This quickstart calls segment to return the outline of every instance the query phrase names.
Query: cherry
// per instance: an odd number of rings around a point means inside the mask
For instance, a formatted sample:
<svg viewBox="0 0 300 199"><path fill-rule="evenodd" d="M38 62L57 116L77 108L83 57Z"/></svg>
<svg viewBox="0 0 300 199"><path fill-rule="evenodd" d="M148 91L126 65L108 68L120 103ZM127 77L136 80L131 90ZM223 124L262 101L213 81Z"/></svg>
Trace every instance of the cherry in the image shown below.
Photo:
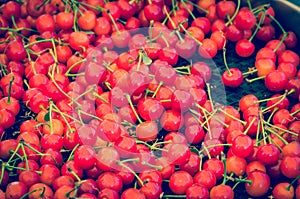
<svg viewBox="0 0 300 199"><path fill-rule="evenodd" d="M90 146L86 145L82 145L77 148L74 153L74 161L76 165L83 169L91 169L94 165L96 161L96 157L95 159L96 154L95 150Z"/></svg>
<svg viewBox="0 0 300 199"><path fill-rule="evenodd" d="M182 134L178 132L169 132L164 138L164 142L170 142L178 144L187 144L187 141L186 136L185 136Z"/></svg>
<svg viewBox="0 0 300 199"><path fill-rule="evenodd" d="M257 70L257 74L260 78L261 77L265 76L274 71L275 71L276 68L275 63L272 59L266 58L262 58L257 60L256 59L255 66Z"/></svg>
<svg viewBox="0 0 300 199"><path fill-rule="evenodd" d="M248 135L242 134L240 135L238 135L233 141L232 146L231 148L233 153L239 157L244 158L251 156L254 152L254 150L252 140Z"/></svg>
<svg viewBox="0 0 300 199"><path fill-rule="evenodd" d="M11 1L9 1L3 5L2 12L3 16L6 20L11 21L12 15L16 21L17 20L18 20L20 16L21 12L21 7L17 2Z"/></svg>
<svg viewBox="0 0 300 199"><path fill-rule="evenodd" d="M203 32L204 34L208 34L211 30L211 24L209 20L205 17L199 17L194 20L193 21L191 25L191 27L196 27L200 28Z"/></svg>
<svg viewBox="0 0 300 199"><path fill-rule="evenodd" d="M102 198L113 199L117 199L119 198L119 194L115 191L111 189L105 188L101 190L100 190L98 194L98 198Z"/></svg>
<svg viewBox="0 0 300 199"><path fill-rule="evenodd" d="M73 186L65 185L60 187L55 191L54 196L53 198L56 199L66 199L72 197L76 197L76 193L74 192L74 188ZM66 194L67 193L69 194Z"/></svg>
<svg viewBox="0 0 300 199"><path fill-rule="evenodd" d="M236 26L237 25L232 24L228 26L226 30L226 38L229 40L234 42L239 41L242 39L243 39L243 31L239 30Z"/></svg>
<svg viewBox="0 0 300 199"><path fill-rule="evenodd" d="M116 122L108 120L103 120L100 125L98 130L99 132L99 136L104 139L110 141L114 141L118 140L121 134L121 130L119 125Z"/></svg>
<svg viewBox="0 0 300 199"><path fill-rule="evenodd" d="M145 184L140 189L140 191L148 198L159 198L161 193L162 193L162 187L156 183L154 182L148 182Z"/></svg>
<svg viewBox="0 0 300 199"><path fill-rule="evenodd" d="M97 159L96 163L97 167L98 168L102 170L107 171L112 170L110 169L115 168L117 167L116 162L117 161L120 159L119 155L116 149L111 147L105 147L101 149L97 152Z"/></svg>
<svg viewBox="0 0 300 199"><path fill-rule="evenodd" d="M47 185L43 183L37 183L33 185L29 188L28 193L31 193L27 196L30 198L40 198L38 197L43 196L45 198L53 198L54 193L53 192L50 186Z"/></svg>
<svg viewBox="0 0 300 199"><path fill-rule="evenodd" d="M289 32L288 30L287 35L284 40L284 44L285 44L287 48L294 48L297 44L297 37L294 32L290 31ZM283 35L284 34L282 34L279 39L282 39Z"/></svg>
<svg viewBox="0 0 300 199"><path fill-rule="evenodd" d="M222 75L222 82L223 82L225 86L232 87L234 88L240 86L242 84L244 77L240 69L236 68L230 68L229 71L225 71Z"/></svg>
<svg viewBox="0 0 300 199"><path fill-rule="evenodd" d="M276 198L283 198L290 199L294 198L294 187L292 186L289 185L291 184L284 182L277 184L274 188L272 192L272 196L274 196Z"/></svg>
<svg viewBox="0 0 300 199"><path fill-rule="evenodd" d="M53 32L55 29L55 23L53 18L54 17L48 14L42 14L44 15L41 15L37 18L36 23L36 27L40 34L41 33L48 31Z"/></svg>
<svg viewBox="0 0 300 199"><path fill-rule="evenodd" d="M73 187L75 184L73 178L69 176L63 175L60 176L53 181L52 186L55 192L58 188L59 188L63 186L69 186Z"/></svg>
<svg viewBox="0 0 300 199"><path fill-rule="evenodd" d="M232 189L229 185L219 184L221 185L214 186L210 191L210 198L224 198L233 199L234 197L234 193Z"/></svg>
<svg viewBox="0 0 300 199"><path fill-rule="evenodd" d="M8 43L5 53L6 53L8 59L14 61L21 61L25 59L26 57L26 51L22 42L23 41L17 40L13 40Z"/></svg>
<svg viewBox="0 0 300 199"><path fill-rule="evenodd" d="M28 187L30 187L35 184L40 182L39 175L39 174L34 171L30 171L30 170L28 171L24 171L20 173L19 177L19 181L23 183Z"/></svg>
<svg viewBox="0 0 300 199"><path fill-rule="evenodd" d="M167 146L168 150L167 155L167 157L170 163L176 165L180 165L185 164L189 161L191 153L189 147L185 144L176 143L172 143L168 145Z"/></svg>
<svg viewBox="0 0 300 199"><path fill-rule="evenodd" d="M71 49L78 50L82 50L88 47L88 46L90 42L88 37L86 33L81 31L79 32L72 32L70 35L69 41L70 45L73 48Z"/></svg>
<svg viewBox="0 0 300 199"><path fill-rule="evenodd" d="M254 197L260 197L266 194L268 191L270 187L270 178L265 172L259 171L254 171L250 173L249 173L247 177L247 180L251 181L251 183L245 183L245 188L248 194Z"/></svg>
<svg viewBox="0 0 300 199"><path fill-rule="evenodd" d="M285 73L281 71L277 70L271 72L266 76L265 81L265 85L270 91L277 92L284 90L286 85L288 81L288 79Z"/></svg>
<svg viewBox="0 0 300 199"><path fill-rule="evenodd" d="M257 154L257 159L261 162L266 165L275 165L277 163L280 156L280 152L278 148L274 145L273 144L270 144L266 145L260 146L258 150L256 156Z"/></svg>
<svg viewBox="0 0 300 199"><path fill-rule="evenodd" d="M216 182L217 180L215 175L214 172L213 172L209 170L202 170L197 173L196 174L194 177L194 183L198 184L208 189L210 189L216 185Z"/></svg>
<svg viewBox="0 0 300 199"><path fill-rule="evenodd" d="M273 40L269 41L266 45L266 47L267 47L273 50L277 49L276 52L277 55L279 55L285 51L286 49L286 47L284 43L280 43L280 40Z"/></svg>
<svg viewBox="0 0 300 199"><path fill-rule="evenodd" d="M240 99L239 103L239 107L242 112L243 112L248 108L251 106L258 106L258 99L255 95L251 94L249 94L244 96Z"/></svg>
<svg viewBox="0 0 300 199"><path fill-rule="evenodd" d="M247 30L251 29L255 26L256 22L256 18L254 14L248 8L244 7L245 8L240 9L235 18L235 23L238 29L243 30Z"/></svg>
<svg viewBox="0 0 300 199"><path fill-rule="evenodd" d="M265 25L263 26L258 30L256 35L255 35L257 39L258 39L265 42L272 40L272 39L275 35L275 28L271 25Z"/></svg>
<svg viewBox="0 0 300 199"><path fill-rule="evenodd" d="M205 39L202 41L202 45L198 47L200 48L198 50L199 55L203 57L204 58L212 58L216 56L218 47L216 42L214 40L210 39Z"/></svg>
<svg viewBox="0 0 300 199"><path fill-rule="evenodd" d="M298 67L300 60L298 55L293 51L289 50L286 50L282 52L278 57L278 62L279 64L285 62L291 63L296 67Z"/></svg>
<svg viewBox="0 0 300 199"><path fill-rule="evenodd" d="M181 113L178 112L174 110L166 110L161 117L160 122L160 123L165 130L170 131L175 131L179 130L182 126L182 117Z"/></svg>
<svg viewBox="0 0 300 199"><path fill-rule="evenodd" d="M245 39L243 39L239 40L236 44L235 49L237 54L241 57L247 57L251 56L254 52L255 48L254 44L250 41Z"/></svg>
<svg viewBox="0 0 300 199"><path fill-rule="evenodd" d="M9 127L13 126L13 125L15 122L15 118L14 114L10 111L6 109L2 109L4 108L0 109L0 125L5 129L9 128Z"/></svg>
<svg viewBox="0 0 300 199"><path fill-rule="evenodd" d="M146 199L146 197L144 193L143 192L138 190L134 188L129 188L125 190L121 195L121 199L129 199L133 198L140 199Z"/></svg>
<svg viewBox="0 0 300 199"><path fill-rule="evenodd" d="M13 182L12 182L7 185L6 190L5 197L9 199L17 199L21 198L24 194L26 194L28 189L26 185L23 182L17 181Z"/></svg>
<svg viewBox="0 0 300 199"><path fill-rule="evenodd" d="M121 190L123 186L122 180L119 176L112 172L104 172L99 176L97 180L98 186L100 189L109 188L118 192L121 191Z"/></svg>
<svg viewBox="0 0 300 199"><path fill-rule="evenodd" d="M205 82L209 80L210 79L211 79L212 74L211 69L207 63L203 62L197 62L192 65L191 72L192 74L201 76L204 80Z"/></svg>
<svg viewBox="0 0 300 199"><path fill-rule="evenodd" d="M285 62L283 62L279 64L277 69L280 71L284 72L288 78L289 79L291 79L295 77L297 72L297 68L291 63Z"/></svg>
<svg viewBox="0 0 300 199"><path fill-rule="evenodd" d="M172 66L176 64L178 60L178 56L181 54L178 54L175 48L168 47L164 47L160 52L159 55L159 59L162 61L167 61L171 66L172 64Z"/></svg>
<svg viewBox="0 0 300 199"><path fill-rule="evenodd" d="M170 178L169 186L172 192L176 194L185 194L187 190L193 183L193 179L191 175L187 172L183 171L176 171L178 172L174 172Z"/></svg>
<svg viewBox="0 0 300 199"><path fill-rule="evenodd" d="M224 173L224 166L221 160L220 160L216 158L212 158L208 160L203 164L203 169L206 170L208 170L214 173L216 178L218 179L222 179L221 178Z"/></svg>
<svg viewBox="0 0 300 199"><path fill-rule="evenodd" d="M226 19L227 17L231 17L234 13L236 8L236 4L232 1L221 1L216 4L216 8L217 14L220 19Z"/></svg>
<svg viewBox="0 0 300 199"><path fill-rule="evenodd" d="M187 199L202 198L209 198L209 192L207 188L201 185L197 184L193 184L193 185L189 187L186 191L186 197Z"/></svg>
<svg viewBox="0 0 300 199"><path fill-rule="evenodd" d="M180 170L188 172L189 174L193 176L198 172L200 164L200 159L198 155L192 152L190 156L189 161L185 164L183 164L179 165L180 169Z"/></svg>
<svg viewBox="0 0 300 199"><path fill-rule="evenodd" d="M144 14L145 16L148 21L154 20L155 21L161 21L161 20L163 17L162 7L156 4L149 4L144 7Z"/></svg>
<svg viewBox="0 0 300 199"><path fill-rule="evenodd" d="M187 59L193 56L196 51L196 44L194 40L187 38L189 39L182 39L181 41L179 40L176 44L175 48L179 56L183 57L183 58Z"/></svg>
<svg viewBox="0 0 300 199"><path fill-rule="evenodd" d="M295 178L300 175L299 167L300 165L300 159L299 157L285 156L282 160L280 166L280 170L284 176L288 177L289 178Z"/></svg>
<svg viewBox="0 0 300 199"><path fill-rule="evenodd" d="M158 133L158 129L157 124L153 121L147 121L138 125L137 124L136 131L136 135L139 140L146 141L151 141L155 139L157 137Z"/></svg>

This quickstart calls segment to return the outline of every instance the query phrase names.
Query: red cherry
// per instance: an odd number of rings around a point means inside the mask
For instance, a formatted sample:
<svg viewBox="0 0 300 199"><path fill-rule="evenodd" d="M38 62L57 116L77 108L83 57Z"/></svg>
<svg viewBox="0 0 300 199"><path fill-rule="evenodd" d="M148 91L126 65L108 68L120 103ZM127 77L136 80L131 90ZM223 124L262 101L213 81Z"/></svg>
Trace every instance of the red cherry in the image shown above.
<svg viewBox="0 0 300 199"><path fill-rule="evenodd" d="M273 144L270 144L266 145L260 146L257 152L257 159L261 162L266 165L275 165L278 161L280 156L280 152L278 148L274 145Z"/></svg>
<svg viewBox="0 0 300 199"><path fill-rule="evenodd" d="M251 56L254 52L255 48L254 44L250 41L245 39L243 39L239 40L236 44L235 49L237 54L241 57L247 57Z"/></svg>
<svg viewBox="0 0 300 199"><path fill-rule="evenodd" d="M186 190L186 197L187 199L202 198L209 198L209 193L208 189L201 185L198 184L194 184Z"/></svg>
<svg viewBox="0 0 300 199"><path fill-rule="evenodd" d="M235 18L235 23L238 29L243 30L247 30L251 29L255 26L256 22L256 18L252 11L245 7L241 9L240 9Z"/></svg>
<svg viewBox="0 0 300 199"><path fill-rule="evenodd" d="M208 189L210 189L216 185L216 182L217 180L215 175L214 172L213 172L209 170L202 170L198 172L194 177L194 183L198 184Z"/></svg>
<svg viewBox="0 0 300 199"><path fill-rule="evenodd" d="M134 188L129 188L125 190L121 195L121 199L133 199L131 198L140 199L146 199L146 198L145 194L141 191L138 190Z"/></svg>
<svg viewBox="0 0 300 199"><path fill-rule="evenodd" d="M121 177L120 177L116 174L112 172L104 172L99 176L97 180L98 186L100 190L106 188L108 188L114 190L118 192L123 188L123 185Z"/></svg>
<svg viewBox="0 0 300 199"><path fill-rule="evenodd" d="M74 161L76 165L83 169L91 169L94 165L96 161L96 153L94 149L91 146L87 145L81 145L75 150L74 155Z"/></svg>
<svg viewBox="0 0 300 199"><path fill-rule="evenodd" d="M247 179L251 181L251 183L245 183L245 187L248 194L254 197L260 197L265 195L268 191L270 187L270 178L265 172L259 171L254 171L250 173L249 172Z"/></svg>
<svg viewBox="0 0 300 199"><path fill-rule="evenodd" d="M265 86L271 91L275 92L279 92L285 89L285 87L288 81L288 79L285 73L278 70L275 70L268 74L265 79Z"/></svg>
<svg viewBox="0 0 300 199"><path fill-rule="evenodd" d="M294 32L290 31L288 31L287 34L287 36L284 40L284 42L287 48L294 48L297 44L297 37ZM282 39L283 35L281 35L279 39Z"/></svg>
<svg viewBox="0 0 300 199"><path fill-rule="evenodd" d="M234 197L234 193L232 189L233 188L228 185L225 185L222 184L218 185L212 188L210 192L210 198L224 198L233 199Z"/></svg>
<svg viewBox="0 0 300 199"><path fill-rule="evenodd" d="M298 157L285 156L282 160L280 166L280 170L284 176L285 176L289 178L295 178L300 175L299 167L300 165L300 158Z"/></svg>
<svg viewBox="0 0 300 199"><path fill-rule="evenodd" d="M223 82L225 86L232 87L234 88L240 86L242 84L244 77L240 69L236 68L230 68L229 71L225 71L222 75L222 82Z"/></svg>
<svg viewBox="0 0 300 199"><path fill-rule="evenodd" d="M174 110L168 110L164 112L160 120L160 123L165 130L170 131L175 131L179 130L182 126L182 117L181 113L178 112Z"/></svg>
<svg viewBox="0 0 300 199"><path fill-rule="evenodd" d="M231 17L234 13L235 12L236 6L235 2L231 1L221 1L216 4L217 5L216 10L219 18L222 19L227 19L227 17Z"/></svg>
<svg viewBox="0 0 300 199"><path fill-rule="evenodd" d="M240 135L238 135L233 141L232 146L231 148L233 153L239 157L245 158L251 156L254 152L253 144L252 140L248 135L242 134Z"/></svg>
<svg viewBox="0 0 300 199"><path fill-rule="evenodd" d="M185 194L188 188L193 184L193 180L192 176L188 173L184 171L178 171L174 173L173 173L171 177L170 178L169 186L172 192L176 194Z"/></svg>

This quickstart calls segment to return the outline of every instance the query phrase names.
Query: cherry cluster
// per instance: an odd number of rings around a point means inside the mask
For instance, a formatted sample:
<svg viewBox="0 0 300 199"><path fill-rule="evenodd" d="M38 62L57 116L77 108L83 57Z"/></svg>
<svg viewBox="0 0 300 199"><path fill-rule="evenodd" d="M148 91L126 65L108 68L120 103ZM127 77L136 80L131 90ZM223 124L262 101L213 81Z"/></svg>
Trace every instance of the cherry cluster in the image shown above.
<svg viewBox="0 0 300 199"><path fill-rule="evenodd" d="M239 197L238 190L251 197L300 198L300 87L299 56L296 52L297 36L291 31L286 32L275 16L275 10L268 4L253 8L250 0L246 6L239 1L191 0L120 0L114 1L92 0L21 0L7 2L0 6L0 61L1 65L0 134L0 199L77 198L97 198L116 199L139 198L143 199L174 198L211 198L215 199ZM221 82L227 87L251 86L251 82L263 80L263 84L271 93L271 98L259 99L254 93L243 96L239 101L238 107L227 105L222 99L226 94L224 87L216 86L215 82ZM256 63L244 72L237 66L230 68L227 50L228 44L235 46L234 50L240 59L253 58ZM220 67L214 64L213 59L220 53L226 70L219 74ZM220 92L223 97L217 98L214 92ZM259 50L256 43L264 44Z"/></svg>

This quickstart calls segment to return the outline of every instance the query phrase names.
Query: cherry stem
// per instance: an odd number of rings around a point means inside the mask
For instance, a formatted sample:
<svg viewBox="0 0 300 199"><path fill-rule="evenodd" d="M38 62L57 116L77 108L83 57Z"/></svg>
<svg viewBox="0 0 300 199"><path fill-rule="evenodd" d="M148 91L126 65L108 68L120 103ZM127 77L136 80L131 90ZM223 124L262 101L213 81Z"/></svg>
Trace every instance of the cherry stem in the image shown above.
<svg viewBox="0 0 300 199"><path fill-rule="evenodd" d="M248 68L250 69L246 72L242 73L244 77L245 76L250 75L258 71L256 70L258 69L252 68Z"/></svg>
<svg viewBox="0 0 300 199"><path fill-rule="evenodd" d="M93 96L94 96L99 99L105 103L107 103L108 105L109 102L97 93L95 92L94 91Z"/></svg>
<svg viewBox="0 0 300 199"><path fill-rule="evenodd" d="M267 122L270 122L273 116L276 112L278 109L278 107L275 107L272 112L268 118Z"/></svg>
<svg viewBox="0 0 300 199"><path fill-rule="evenodd" d="M11 102L11 94L12 84L14 80L14 76L12 75L10 79L8 91L8 95L7 102L5 103L10 104Z"/></svg>
<svg viewBox="0 0 300 199"><path fill-rule="evenodd" d="M13 152L13 154L12 154L7 162L7 164L9 164L17 153L21 146L21 142L20 144L19 142L16 148Z"/></svg>
<svg viewBox="0 0 300 199"><path fill-rule="evenodd" d="M259 21L259 22L256 27L256 28L251 37L249 40L251 42L257 33L258 31L261 27L261 25L264 19L264 17L266 14L266 10L264 10L262 14L262 16Z"/></svg>
<svg viewBox="0 0 300 199"><path fill-rule="evenodd" d="M238 121L244 125L245 125L248 123L244 121L228 113L220 108L219 111L220 111L226 115L226 116L230 117L230 118L235 120Z"/></svg>
<svg viewBox="0 0 300 199"><path fill-rule="evenodd" d="M288 35L284 28L282 26L277 19L275 19L272 15L268 14L266 15L269 16L278 26L281 30L283 34L283 36L279 43L273 51L276 52L280 47L283 42L287 36Z"/></svg>
<svg viewBox="0 0 300 199"><path fill-rule="evenodd" d="M264 113L269 110L275 107L279 104L284 100L288 93L286 91L284 94L280 96L280 100L277 101L277 102L270 106L262 110L263 114ZM272 99L273 98L269 99L272 100Z"/></svg>
<svg viewBox="0 0 300 199"><path fill-rule="evenodd" d="M288 191L290 191L291 186L296 182L298 181L299 178L300 180L300 175L296 177L289 185L286 189Z"/></svg>
<svg viewBox="0 0 300 199"><path fill-rule="evenodd" d="M210 13L209 12L201 7L199 6L195 3L189 0L181 0L187 2L195 7L206 14Z"/></svg>
<svg viewBox="0 0 300 199"><path fill-rule="evenodd" d="M164 168L162 166L154 165L149 163L145 161L141 162L142 165L145 165L158 170L162 170Z"/></svg>
<svg viewBox="0 0 300 199"><path fill-rule="evenodd" d="M125 159L119 162L125 163L128 162L134 162L138 163L140 160L140 158L133 158L129 159Z"/></svg>
<svg viewBox="0 0 300 199"><path fill-rule="evenodd" d="M81 60L75 63L71 66L69 67L65 74L66 76L70 76L70 73L73 68L74 68L79 64L83 63L83 62L87 61L86 57L85 59L81 59Z"/></svg>
<svg viewBox="0 0 300 199"><path fill-rule="evenodd" d="M162 80L161 82L160 80L159 84L154 92L152 96L152 98L155 98L156 95L163 84Z"/></svg>
<svg viewBox="0 0 300 199"><path fill-rule="evenodd" d="M295 111L290 114L292 116L293 116L300 112L300 109L299 109Z"/></svg>
<svg viewBox="0 0 300 199"><path fill-rule="evenodd" d="M265 78L265 76L261 76L256 78L250 79L246 78L246 80L248 83L252 83L252 82L260 80Z"/></svg>
<svg viewBox="0 0 300 199"><path fill-rule="evenodd" d="M252 126L256 119L257 118L253 118L250 123L246 130L244 131L244 135L247 135L248 132Z"/></svg>
<svg viewBox="0 0 300 199"><path fill-rule="evenodd" d="M195 21L196 17L195 16L186 4L184 0L181 0L181 2L184 7ZM208 14L207 12L206 14Z"/></svg>
<svg viewBox="0 0 300 199"><path fill-rule="evenodd" d="M202 143L202 147L203 149L199 151L199 154L201 154L205 151L208 157L208 159L211 159L211 157L210 153L208 149L205 145L206 144Z"/></svg>
<svg viewBox="0 0 300 199"><path fill-rule="evenodd" d="M187 35L191 38L200 46L203 44L191 34L180 22L179 27L187 34L189 34Z"/></svg>
<svg viewBox="0 0 300 199"><path fill-rule="evenodd" d="M67 169L69 173L70 173L75 177L78 182L81 182L81 180L77 174L73 171L71 167L68 167Z"/></svg>
<svg viewBox="0 0 300 199"><path fill-rule="evenodd" d="M225 185L227 181L226 179L227 175L227 171L225 170L227 170L226 161L224 158L222 161L223 163L224 171L222 184Z"/></svg>
<svg viewBox="0 0 300 199"><path fill-rule="evenodd" d="M209 83L206 83L207 90L208 98L210 101L209 101L211 105L212 110L214 110L214 106L212 97L211 92L211 88Z"/></svg>
<svg viewBox="0 0 300 199"><path fill-rule="evenodd" d="M134 175L141 185L142 186L144 186L144 183L138 175L128 166L120 161L116 161L117 164L122 167L126 169L132 173Z"/></svg>
<svg viewBox="0 0 300 199"><path fill-rule="evenodd" d="M106 12L112 22L115 29L118 35L120 35L120 31L113 17L110 12L110 10L107 10Z"/></svg>
<svg viewBox="0 0 300 199"><path fill-rule="evenodd" d="M125 94L125 96L130 105L131 108L138 121L140 124L143 123L141 119L136 111L136 109L135 109L130 96L129 94Z"/></svg>
<svg viewBox="0 0 300 199"><path fill-rule="evenodd" d="M230 70L227 62L226 51L226 45L227 41L225 37L223 32L221 30L222 34L222 37L225 39L223 47L223 61L226 68L228 72L228 75L231 76L232 76L232 74Z"/></svg>
<svg viewBox="0 0 300 199"><path fill-rule="evenodd" d="M247 4L250 10L252 11L252 7L251 2L250 0L247 0Z"/></svg>
<svg viewBox="0 0 300 199"><path fill-rule="evenodd" d="M67 160L67 162L71 160L73 157L73 155L75 151L80 145L81 144L77 144L72 150Z"/></svg>
<svg viewBox="0 0 300 199"><path fill-rule="evenodd" d="M96 87L96 85L93 85L93 86L84 92L77 96L76 97L74 100L74 101L78 101L78 99L79 99L85 95L91 92L95 91Z"/></svg>
<svg viewBox="0 0 300 199"><path fill-rule="evenodd" d="M162 196L160 197L162 198L186 198L186 195L164 195Z"/></svg>
<svg viewBox="0 0 300 199"><path fill-rule="evenodd" d="M30 196L29 195L38 191L42 190L42 193L40 195L41 196L45 195L43 193L44 192L46 187L45 186L43 187L37 188L31 191L24 194L20 199L24 199L28 197L26 196ZM41 198L43 198L42 196Z"/></svg>
<svg viewBox="0 0 300 199"><path fill-rule="evenodd" d="M277 129L286 133L288 133L295 136L298 136L298 134L288 130L282 128L275 125L273 125L265 121L263 121L265 125L266 124L271 127L273 127Z"/></svg>
<svg viewBox="0 0 300 199"><path fill-rule="evenodd" d="M235 11L233 15L225 25L226 26L230 25L230 24L235 18L238 13L238 12L240 8L241 0L237 0L237 6Z"/></svg>

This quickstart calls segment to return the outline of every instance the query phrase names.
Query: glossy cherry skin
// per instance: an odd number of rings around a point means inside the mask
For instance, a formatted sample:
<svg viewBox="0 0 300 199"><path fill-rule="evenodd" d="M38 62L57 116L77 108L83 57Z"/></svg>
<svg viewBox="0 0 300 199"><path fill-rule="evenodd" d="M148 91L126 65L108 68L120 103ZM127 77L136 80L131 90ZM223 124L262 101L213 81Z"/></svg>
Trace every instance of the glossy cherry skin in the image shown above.
<svg viewBox="0 0 300 199"><path fill-rule="evenodd" d="M254 171L250 173L249 172L247 179L247 180L251 180L252 182L251 184L247 183L245 183L245 187L248 194L254 197L260 197L266 194L268 191L270 187L270 178L265 172L259 171Z"/></svg>
<svg viewBox="0 0 300 199"><path fill-rule="evenodd" d="M245 39L241 39L243 40L239 40L236 44L235 49L237 54L241 57L247 57L251 56L254 52L255 48L254 44L250 41Z"/></svg>
<svg viewBox="0 0 300 199"><path fill-rule="evenodd" d="M6 189L6 193L5 195L7 199L17 199L21 198L24 194L26 194L28 189L24 183L19 181L14 181L16 182L12 182L7 185Z"/></svg>
<svg viewBox="0 0 300 199"><path fill-rule="evenodd" d="M299 157L285 156L282 160L280 166L280 170L284 176L286 176L288 178L294 178L300 175L299 167L300 165L300 159Z"/></svg>
<svg viewBox="0 0 300 199"><path fill-rule="evenodd" d="M253 28L256 23L256 18L254 14L247 8L242 8L238 13L235 19L236 26L241 30L247 30Z"/></svg>
<svg viewBox="0 0 300 199"><path fill-rule="evenodd" d="M121 199L129 199L133 198L140 199L146 199L146 198L145 194L137 189L133 188L128 188L130 189L126 189L121 195Z"/></svg>
<svg viewBox="0 0 300 199"><path fill-rule="evenodd" d="M97 180L98 184L98 186L100 189L109 188L114 190L118 192L122 189L123 185L121 177L120 177L114 173L110 172L105 172L99 176Z"/></svg>
<svg viewBox="0 0 300 199"><path fill-rule="evenodd" d="M144 187L143 185L140 190L146 197L150 199L151 198L159 198L159 197L162 192L162 187L156 183L154 182L149 182L145 184L144 183Z"/></svg>
<svg viewBox="0 0 300 199"><path fill-rule="evenodd" d="M181 128L183 121L182 122L182 117L181 113L178 112L173 110L166 110L161 117L160 122L163 128L168 131L176 131Z"/></svg>
<svg viewBox="0 0 300 199"><path fill-rule="evenodd" d="M294 32L290 31L288 31L287 34L287 36L284 40L285 45L289 48L294 48L297 44L297 37ZM279 39L282 39L283 35L281 35Z"/></svg>
<svg viewBox="0 0 300 199"><path fill-rule="evenodd" d="M170 178L169 186L173 193L178 194L185 194L187 189L193 184L193 180L192 176L188 173L184 171L178 171L174 173L173 174Z"/></svg>
<svg viewBox="0 0 300 199"><path fill-rule="evenodd" d="M186 190L186 197L187 199L202 198L209 198L209 192L207 188L199 184L197 184L195 183Z"/></svg>
<svg viewBox="0 0 300 199"><path fill-rule="evenodd" d="M212 171L208 170L202 170L197 173L196 174L194 177L194 183L198 184L208 189L210 189L216 185L216 182L217 180L215 175Z"/></svg>
<svg viewBox="0 0 300 199"><path fill-rule="evenodd" d="M234 154L240 157L244 158L252 155L254 152L252 140L248 135L242 134L240 135L238 135L233 141L232 146L231 148Z"/></svg>
<svg viewBox="0 0 300 199"><path fill-rule="evenodd" d="M222 184L218 185L214 187L210 190L210 198L224 198L233 199L234 197L234 193L232 189L233 188L228 185L225 185Z"/></svg>
<svg viewBox="0 0 300 199"><path fill-rule="evenodd" d="M282 183L277 184L274 188L272 192L272 196L274 196L276 198L283 198L290 199L294 198L295 193L294 192L294 188L293 186L289 186L290 184L286 182L282 182Z"/></svg>
<svg viewBox="0 0 300 199"><path fill-rule="evenodd" d="M225 71L222 75L222 82L223 82L225 86L232 87L234 88L240 86L242 84L244 77L240 69L236 68L232 68L228 71Z"/></svg>
<svg viewBox="0 0 300 199"><path fill-rule="evenodd" d="M275 92L279 92L285 89L285 87L288 81L288 79L285 73L281 71L277 70L275 70L267 75L265 79L265 86L271 91Z"/></svg>

